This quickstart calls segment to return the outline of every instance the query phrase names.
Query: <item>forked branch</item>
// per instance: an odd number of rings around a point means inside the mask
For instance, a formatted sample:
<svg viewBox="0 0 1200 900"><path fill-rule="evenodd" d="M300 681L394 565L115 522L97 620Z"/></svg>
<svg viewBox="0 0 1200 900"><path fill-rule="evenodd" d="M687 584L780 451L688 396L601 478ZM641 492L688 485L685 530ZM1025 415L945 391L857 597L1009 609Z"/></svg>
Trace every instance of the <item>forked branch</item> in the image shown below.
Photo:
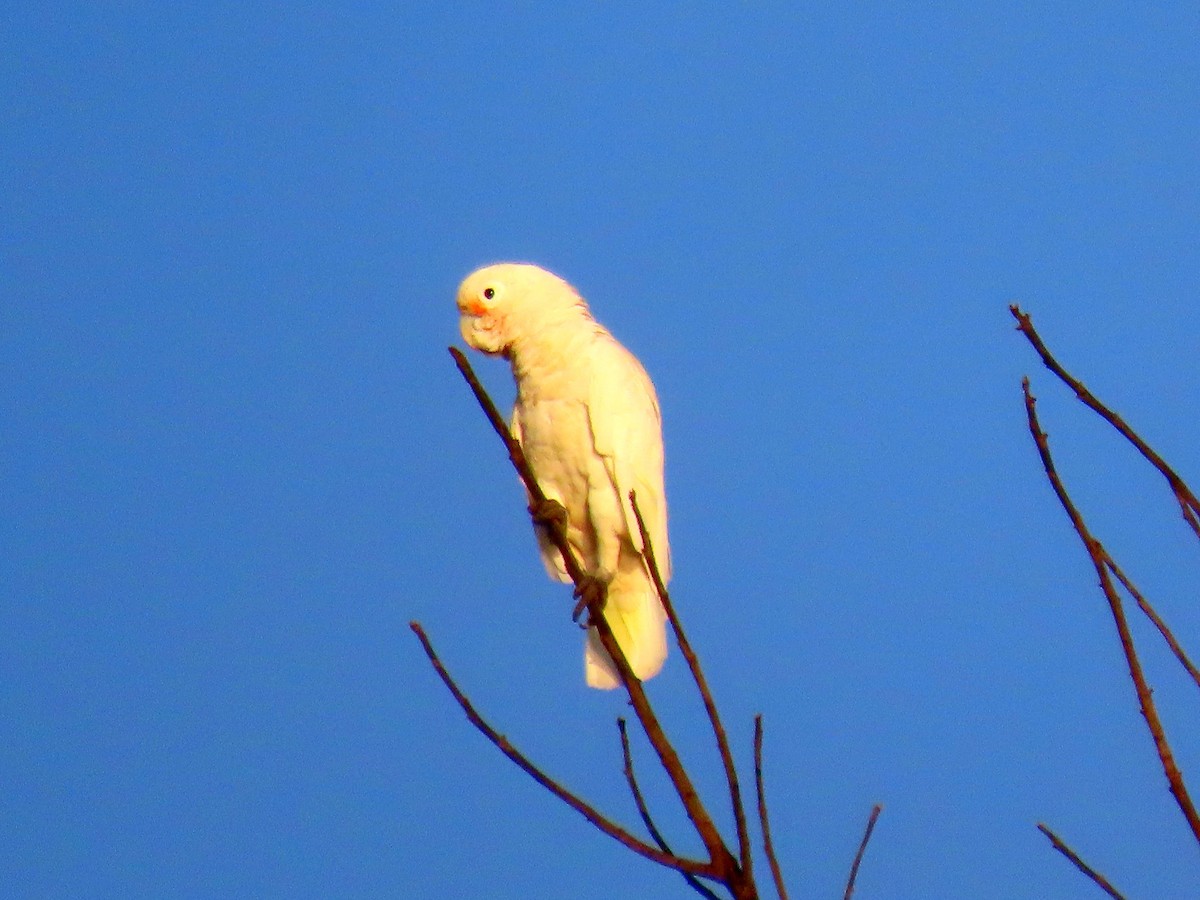
<svg viewBox="0 0 1200 900"><path fill-rule="evenodd" d="M1135 648L1121 599L1110 575L1115 564L1105 548L1089 531L1081 514L1069 496L1057 471L1050 452L1047 436L1040 426L1036 412L1036 400L1031 391L1026 377L1022 383L1028 426L1033 437L1048 480L1091 559L1114 620L1141 711L1151 735L1171 792L1197 840L1200 841L1200 818L1190 797L1166 736L1154 701Z"/></svg>
<svg viewBox="0 0 1200 900"><path fill-rule="evenodd" d="M419 624L410 623L435 669L475 727L524 771L602 830L642 856L681 872L689 886L708 900L720 900L699 878L710 880L726 887L734 900L757 900L758 892L753 880L753 860L744 804L728 738L698 658L690 644L662 578L635 492L629 495L638 525L646 564L681 651L705 706L725 773L738 839L738 854L735 858L724 842L654 713L641 683L632 671L603 614L604 594L585 590L591 580L568 542L562 519L549 517L534 519L561 555L567 573L587 603L588 627L593 628L616 668L634 711L710 857L706 862L676 856L654 823L635 776L625 720L618 719L626 778L641 817L657 848L631 834L551 779L480 717L438 658ZM531 502L531 512L545 508L548 501L520 447L461 351L449 348L456 364L507 450L511 462L524 483ZM762 716L756 718L754 753L756 784L765 849L780 900L788 900L771 837L762 774ZM857 871L881 807L874 809L850 873L846 896L852 892Z"/></svg>
<svg viewBox="0 0 1200 900"><path fill-rule="evenodd" d="M1113 559L1109 557L1106 561L1108 568L1117 578L1125 589L1134 599L1141 610L1150 620L1168 645L1174 655L1196 684L1200 688L1200 673L1166 623Z"/></svg>
<svg viewBox="0 0 1200 900"><path fill-rule="evenodd" d="M732 855L699 797L673 746L667 738L650 704L640 681L634 674L603 613L604 596L591 595L588 601L588 626L595 629L600 642L612 660L635 713L709 855L708 874L726 885L736 900L750 900L757 896L750 870ZM451 346L449 352L501 440L535 507L545 504L546 497L520 447L463 354ZM561 521L543 523L550 539L561 555L566 569L578 592L583 590L588 577L569 544Z"/></svg>
<svg viewBox="0 0 1200 900"><path fill-rule="evenodd" d="M450 691L472 724L512 761L536 781L584 817L599 829L635 852L659 864L687 873L715 877L715 872L711 864L679 857L669 852L650 846L607 818L593 807L554 781L483 719L446 669L419 623L410 621L410 627L418 639L438 675Z"/></svg>

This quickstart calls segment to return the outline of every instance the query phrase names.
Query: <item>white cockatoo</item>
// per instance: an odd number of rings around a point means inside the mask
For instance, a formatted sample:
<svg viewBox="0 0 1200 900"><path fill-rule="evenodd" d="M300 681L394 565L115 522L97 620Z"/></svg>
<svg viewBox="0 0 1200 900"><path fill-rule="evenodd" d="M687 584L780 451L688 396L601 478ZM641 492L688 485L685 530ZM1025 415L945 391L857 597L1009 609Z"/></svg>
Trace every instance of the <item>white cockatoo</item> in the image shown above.
<svg viewBox="0 0 1200 900"><path fill-rule="evenodd" d="M574 288L556 275L534 265L506 263L481 268L464 279L457 294L461 333L470 347L509 360L518 389L511 427L545 495L566 508L568 541L588 575L607 585L606 618L634 673L644 681L660 671L666 656L665 614L642 553L642 540L628 496L634 490L664 583L671 575L663 469L661 418L655 390L640 362L591 316L587 305ZM591 628L585 643L585 676L589 686L608 689L619 685L615 667ZM535 526L542 558L551 579L570 581L561 557L542 526Z"/></svg>

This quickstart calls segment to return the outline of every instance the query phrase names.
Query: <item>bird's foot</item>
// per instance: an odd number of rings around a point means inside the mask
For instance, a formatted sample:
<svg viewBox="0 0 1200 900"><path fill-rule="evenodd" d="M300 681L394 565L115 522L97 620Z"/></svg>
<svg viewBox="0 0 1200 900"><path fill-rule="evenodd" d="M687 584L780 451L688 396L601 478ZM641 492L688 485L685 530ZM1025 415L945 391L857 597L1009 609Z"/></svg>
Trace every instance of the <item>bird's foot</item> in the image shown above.
<svg viewBox="0 0 1200 900"><path fill-rule="evenodd" d="M612 576L602 573L584 575L573 592L577 602L573 610L572 619L584 629L590 627L594 618L602 613L606 603L608 586ZM580 623L580 618L585 610L589 613L587 622Z"/></svg>
<svg viewBox="0 0 1200 900"><path fill-rule="evenodd" d="M568 520L567 512L564 506L556 500L547 498L540 502L531 503L528 509L535 524L544 527L551 527L556 525L565 532Z"/></svg>

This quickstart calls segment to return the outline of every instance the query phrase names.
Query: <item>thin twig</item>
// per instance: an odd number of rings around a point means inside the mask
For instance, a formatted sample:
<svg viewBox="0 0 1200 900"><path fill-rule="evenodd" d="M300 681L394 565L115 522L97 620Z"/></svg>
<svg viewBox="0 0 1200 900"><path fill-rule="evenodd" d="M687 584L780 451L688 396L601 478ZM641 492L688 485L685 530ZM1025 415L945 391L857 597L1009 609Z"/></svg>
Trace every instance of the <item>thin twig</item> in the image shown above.
<svg viewBox="0 0 1200 900"><path fill-rule="evenodd" d="M877 803L873 808L868 820L864 833L852 864L844 894L844 900L850 900L854 892L857 875L869 841L883 807Z"/></svg>
<svg viewBox="0 0 1200 900"><path fill-rule="evenodd" d="M706 849L716 878L727 884L738 898L753 896L752 882L725 845L715 824L699 797L674 748L667 738L650 704L640 681L633 673L603 613L602 598L589 604L589 627L594 627L602 645L612 660L637 716L648 738ZM521 449L465 357L457 348L449 347L449 352L495 430L504 443L513 464L535 504L545 503L546 497ZM546 525L547 534L562 556L565 568L578 590L588 576L575 556L560 522L551 522Z"/></svg>
<svg viewBox="0 0 1200 900"><path fill-rule="evenodd" d="M1142 713L1153 740L1171 792L1185 817L1196 839L1200 842L1200 818L1187 790L1162 726L1157 709L1137 655L1120 596L1111 579L1109 565L1111 558L1100 542L1091 535L1080 513L1068 495L1053 463L1046 434L1042 430L1036 414L1036 400L1030 390L1028 377L1022 383L1029 430L1034 438L1043 466L1052 487L1085 547L1096 571L1116 625L1121 645Z"/></svg>
<svg viewBox="0 0 1200 900"><path fill-rule="evenodd" d="M1022 311L1017 304L1011 304L1010 311L1018 323L1017 328L1029 341L1047 368L1074 391L1078 399L1098 414L1128 440L1166 479L1180 506L1183 517L1198 538L1200 538L1200 501L1183 480L1120 416L1100 401L1080 382L1068 373L1052 355L1034 328L1030 316Z"/></svg>
<svg viewBox="0 0 1200 900"><path fill-rule="evenodd" d="M1166 642L1181 665L1185 668L1196 684L1200 687L1200 672L1192 662L1165 622L1110 556L1106 561L1107 566L1134 599L1144 614L1150 619Z"/></svg>
<svg viewBox="0 0 1200 900"><path fill-rule="evenodd" d="M698 657L687 638L660 573L650 536L638 504L635 491L630 491L629 496L642 539L644 556L665 611L676 637L677 643L697 686L713 730L725 773L738 835L741 869L752 879L752 853L740 786L728 739L712 695L702 671Z"/></svg>
<svg viewBox="0 0 1200 900"><path fill-rule="evenodd" d="M625 718L618 718L617 722L622 748L625 777L630 788L639 814L653 840L665 854L675 855L651 818L647 805L641 792L635 776ZM688 872L682 872L683 878L692 888L709 900L722 900L718 896Z"/></svg>
<svg viewBox="0 0 1200 900"><path fill-rule="evenodd" d="M1037 827L1051 842L1055 849L1059 852L1102 889L1114 900L1125 900L1124 896L1102 875L1087 864L1047 826L1043 823L1037 823Z"/></svg>
<svg viewBox="0 0 1200 900"><path fill-rule="evenodd" d="M763 740L763 717L759 713L755 718L754 745L754 763L759 817L765 851L770 867L779 900L788 900L788 896L774 847L770 829L763 778L762 754Z"/></svg>
<svg viewBox="0 0 1200 900"><path fill-rule="evenodd" d="M542 771L482 718L459 687L441 661L420 624L414 621L409 623L438 675L450 691L474 727L482 733L515 764L539 783L601 830L635 852L655 862L678 871L714 877L716 873L712 864L680 857L647 844L607 818L593 807L560 785Z"/></svg>

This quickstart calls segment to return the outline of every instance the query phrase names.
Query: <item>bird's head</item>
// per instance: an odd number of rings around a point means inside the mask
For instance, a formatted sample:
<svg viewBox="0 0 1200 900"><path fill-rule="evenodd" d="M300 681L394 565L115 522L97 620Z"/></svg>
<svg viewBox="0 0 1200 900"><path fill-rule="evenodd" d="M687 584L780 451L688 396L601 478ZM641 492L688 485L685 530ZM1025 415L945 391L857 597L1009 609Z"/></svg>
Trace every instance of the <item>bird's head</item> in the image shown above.
<svg viewBox="0 0 1200 900"><path fill-rule="evenodd" d="M501 263L479 269L465 278L458 290L457 304L460 314L460 332L469 346L488 354L509 355L515 340L565 315L574 314L581 310L586 314L586 306L572 287L559 277L535 265L515 263Z"/></svg>

